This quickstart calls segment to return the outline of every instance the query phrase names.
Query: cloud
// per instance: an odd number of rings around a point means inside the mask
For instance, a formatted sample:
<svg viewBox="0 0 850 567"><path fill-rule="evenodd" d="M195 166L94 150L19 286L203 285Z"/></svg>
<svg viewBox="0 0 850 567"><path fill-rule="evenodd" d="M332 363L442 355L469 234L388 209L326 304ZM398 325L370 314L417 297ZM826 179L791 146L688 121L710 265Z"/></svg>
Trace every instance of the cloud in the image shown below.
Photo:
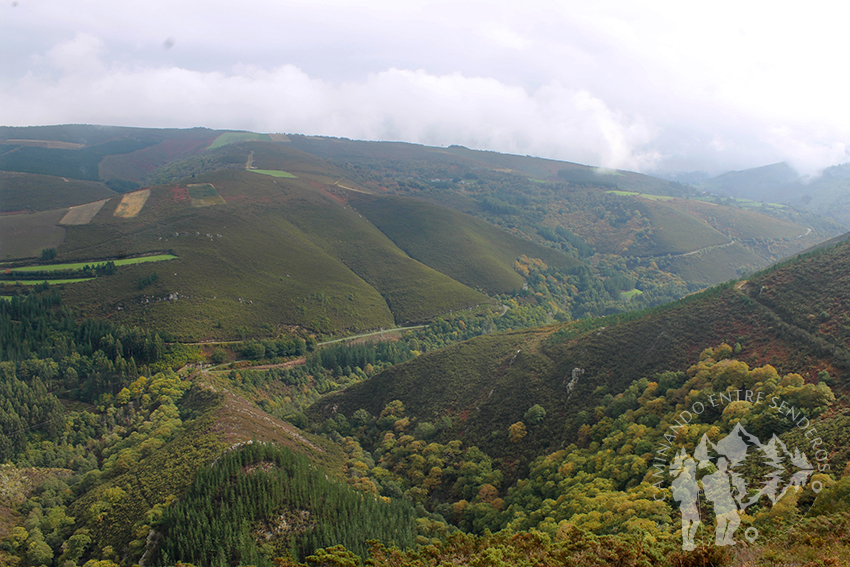
<svg viewBox="0 0 850 567"><path fill-rule="evenodd" d="M670 1L638 4L622 1L517 4L506 0L413 0L409 2L337 0L326 2L257 0L249 7L219 0L199 4L189 0L125 0L119 10L105 0L76 3L42 0L7 9L0 21L0 44L10 55L0 70L0 124L90 122L150 126L204 126L459 145L630 169L707 170L716 173L786 160L805 173L848 160L850 121L840 63L844 39L840 29L850 8L818 7L803 11L780 11L723 0L709 6Z"/></svg>
<svg viewBox="0 0 850 567"><path fill-rule="evenodd" d="M105 51L104 43L98 37L85 33L77 33L73 40L58 44L48 51L44 59L49 65L58 70L71 75L93 75L104 72L105 68L101 58Z"/></svg>
<svg viewBox="0 0 850 567"><path fill-rule="evenodd" d="M434 145L456 144L511 153L530 154L615 168L642 169L653 165L660 154L649 146L654 136L653 128L643 119L618 112L586 90L573 89L554 82L532 90L490 78L432 74L422 70L392 69L367 75L363 80L335 83L314 78L291 64L270 69L242 66L228 72L201 72L178 67L124 68L104 66L100 58L102 43L92 36L82 34L50 50L45 59L62 73L33 73L2 86L2 121L19 125L76 122L165 127L203 126L276 132L290 132L378 140L399 140Z"/></svg>
<svg viewBox="0 0 850 567"><path fill-rule="evenodd" d="M808 129L802 129L785 126L780 126L767 130L766 141L774 147L781 155L786 156L785 160L803 176L815 176L824 169L832 165L850 161L850 148L846 143L834 140L841 137L834 135L819 135Z"/></svg>

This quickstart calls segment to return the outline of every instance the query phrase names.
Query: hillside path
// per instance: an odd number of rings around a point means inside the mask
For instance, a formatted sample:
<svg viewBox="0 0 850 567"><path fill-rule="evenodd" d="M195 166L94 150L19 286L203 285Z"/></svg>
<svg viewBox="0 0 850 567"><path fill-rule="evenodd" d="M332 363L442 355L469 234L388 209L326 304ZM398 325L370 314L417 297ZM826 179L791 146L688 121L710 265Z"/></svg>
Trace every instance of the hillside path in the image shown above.
<svg viewBox="0 0 850 567"><path fill-rule="evenodd" d="M317 343L318 346L340 342L377 335L387 333L399 331L403 331L425 327L425 325L417 325L415 326L399 327L388 329L380 329L382 330L342 338L323 342Z"/></svg>
<svg viewBox="0 0 850 567"><path fill-rule="evenodd" d="M730 240L730 242L718 245L715 245L706 247L686 253L675 255L670 255L673 257L684 257L721 248L730 246L736 243L734 240Z"/></svg>
<svg viewBox="0 0 850 567"><path fill-rule="evenodd" d="M340 342L377 335L381 334L420 328L423 328L427 325L416 325L414 326L398 327L387 329L382 329L370 332L317 343L318 346ZM223 345L232 344L238 344L246 341L238 340L229 340L227 341L211 341L189 342L178 342L183 345L192 346Z"/></svg>

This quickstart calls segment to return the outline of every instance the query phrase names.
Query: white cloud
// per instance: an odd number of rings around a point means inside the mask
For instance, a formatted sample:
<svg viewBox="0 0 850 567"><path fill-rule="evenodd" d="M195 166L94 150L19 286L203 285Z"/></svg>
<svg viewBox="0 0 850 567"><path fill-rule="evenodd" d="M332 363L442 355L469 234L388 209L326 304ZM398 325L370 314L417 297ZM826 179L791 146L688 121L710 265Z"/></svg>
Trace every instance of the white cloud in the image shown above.
<svg viewBox="0 0 850 567"><path fill-rule="evenodd" d="M467 77L460 74L434 75L421 70L392 69L369 75L362 81L335 84L313 78L289 64L269 71L249 66L227 73L205 73L174 67L143 69L104 69L97 66L97 42L89 37L80 37L51 51L50 61L60 61L65 72L60 78L32 75L4 88L0 98L7 117L15 117L16 124L83 122L170 127L206 126L224 128L291 132L383 140L391 139L437 145L458 144L513 153L540 155L615 168L639 169L654 163L658 153L646 147L654 135L644 121L610 110L604 102L586 91L570 89L555 82L532 91L490 78ZM62 58L71 53L81 53L80 65L74 66Z"/></svg>
<svg viewBox="0 0 850 567"><path fill-rule="evenodd" d="M287 131L376 139L391 138L435 144L457 143L479 148L534 154L612 167L736 170L786 160L807 171L848 160L844 149L850 145L850 111L845 100L845 27L850 7L824 3L791 10L765 1L717 0L709 5L669 0L531 0L521 3L498 0L327 0L256 0L247 5L221 0L74 0L38 0L0 9L0 50L9 55L0 66L0 123L13 124L82 121L142 125L193 125Z"/></svg>
<svg viewBox="0 0 850 567"><path fill-rule="evenodd" d="M75 75L92 75L104 72L104 65L101 58L105 51L104 43L98 37L85 33L78 33L73 40L58 44L47 52L45 59L51 66L65 73Z"/></svg>

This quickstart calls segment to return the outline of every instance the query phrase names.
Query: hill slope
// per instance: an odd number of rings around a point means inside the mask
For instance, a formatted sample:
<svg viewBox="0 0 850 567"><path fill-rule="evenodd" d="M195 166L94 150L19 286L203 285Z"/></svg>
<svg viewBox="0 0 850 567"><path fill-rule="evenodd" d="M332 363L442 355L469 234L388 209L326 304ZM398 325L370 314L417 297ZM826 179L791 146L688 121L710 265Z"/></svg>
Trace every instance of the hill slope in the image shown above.
<svg viewBox="0 0 850 567"><path fill-rule="evenodd" d="M850 207L846 198L850 191L850 163L827 168L818 175L810 178L803 178L787 164L779 163L747 170L730 172L708 180L701 184L702 189L721 195L766 202L783 203L806 208L824 216L834 219L846 228L850 223Z"/></svg>
<svg viewBox="0 0 850 567"><path fill-rule="evenodd" d="M310 185L311 181L299 178L281 179L245 171L227 170L194 178L192 184L153 188L140 213L128 219L114 216L118 199L110 199L90 224L71 227L59 253L64 260L121 256L168 249L180 258L159 270L156 283L140 294L136 282L152 269L138 265L107 278L67 287L65 296L95 313L125 321L149 321L177 335L201 337L224 333L233 337L235 327L259 328L262 324L297 325L326 333L394 326L394 322L420 320L447 311L490 301L487 297L408 257L366 220ZM203 186L216 194L222 203L209 206L193 206L191 191Z"/></svg>
<svg viewBox="0 0 850 567"><path fill-rule="evenodd" d="M453 434L501 459L527 458L574 442L588 410L603 403L603 397L623 392L634 380L673 368L684 368L696 360L700 352L724 342L741 345L740 358L752 367L771 363L780 373L795 372L816 383L821 370L839 378L846 388L850 362L846 333L833 331L846 316L845 294L829 283L831 274L845 273L850 257L850 245L846 243L794 260L743 285L725 285L648 312L482 337L417 358L325 398L309 411L316 420L328 416L331 408L348 416L360 408L376 414L394 398L401 401L412 415L423 421L437 421L447 415L453 420ZM502 443L504 429L522 418L535 403L544 408L548 419L519 446ZM823 272L823 286L809 276ZM811 317L809 311L823 308L825 315Z"/></svg>
<svg viewBox="0 0 850 567"><path fill-rule="evenodd" d="M524 241L488 224L458 212L424 202L388 196L377 197L355 192L349 198L349 202L409 255L467 285L493 293L507 293L520 289L525 281L514 268L514 262L522 255L541 259L552 267L566 271L580 264L577 260L551 249L529 241Z"/></svg>

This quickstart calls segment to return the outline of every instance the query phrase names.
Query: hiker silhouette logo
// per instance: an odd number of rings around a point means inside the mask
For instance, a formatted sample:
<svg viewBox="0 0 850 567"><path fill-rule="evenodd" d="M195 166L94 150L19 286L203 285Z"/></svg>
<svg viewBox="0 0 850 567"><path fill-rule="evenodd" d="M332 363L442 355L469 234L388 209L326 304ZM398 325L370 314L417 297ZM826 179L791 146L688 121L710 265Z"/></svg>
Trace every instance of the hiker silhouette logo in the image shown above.
<svg viewBox="0 0 850 567"><path fill-rule="evenodd" d="M691 452L675 445L679 430L695 424L706 406L698 401L690 409L680 412L661 446L657 448L653 466L656 487L661 488L668 482L673 501L681 516L682 549L687 552L696 548L695 537L702 522L714 517L714 545L731 546L740 540L739 528L750 506L763 509L777 503L791 489L802 489L808 486L817 494L823 487L819 480L811 481L814 474L828 470L827 453L812 423L796 408L788 408L795 412L794 426L802 432L812 459L796 446L789 447L774 432L766 442L751 434L740 421L729 432L718 439L717 429L712 427L715 441L705 432ZM744 524L743 537L752 543L759 537L756 526ZM785 413L785 404L774 398L770 402Z"/></svg>

